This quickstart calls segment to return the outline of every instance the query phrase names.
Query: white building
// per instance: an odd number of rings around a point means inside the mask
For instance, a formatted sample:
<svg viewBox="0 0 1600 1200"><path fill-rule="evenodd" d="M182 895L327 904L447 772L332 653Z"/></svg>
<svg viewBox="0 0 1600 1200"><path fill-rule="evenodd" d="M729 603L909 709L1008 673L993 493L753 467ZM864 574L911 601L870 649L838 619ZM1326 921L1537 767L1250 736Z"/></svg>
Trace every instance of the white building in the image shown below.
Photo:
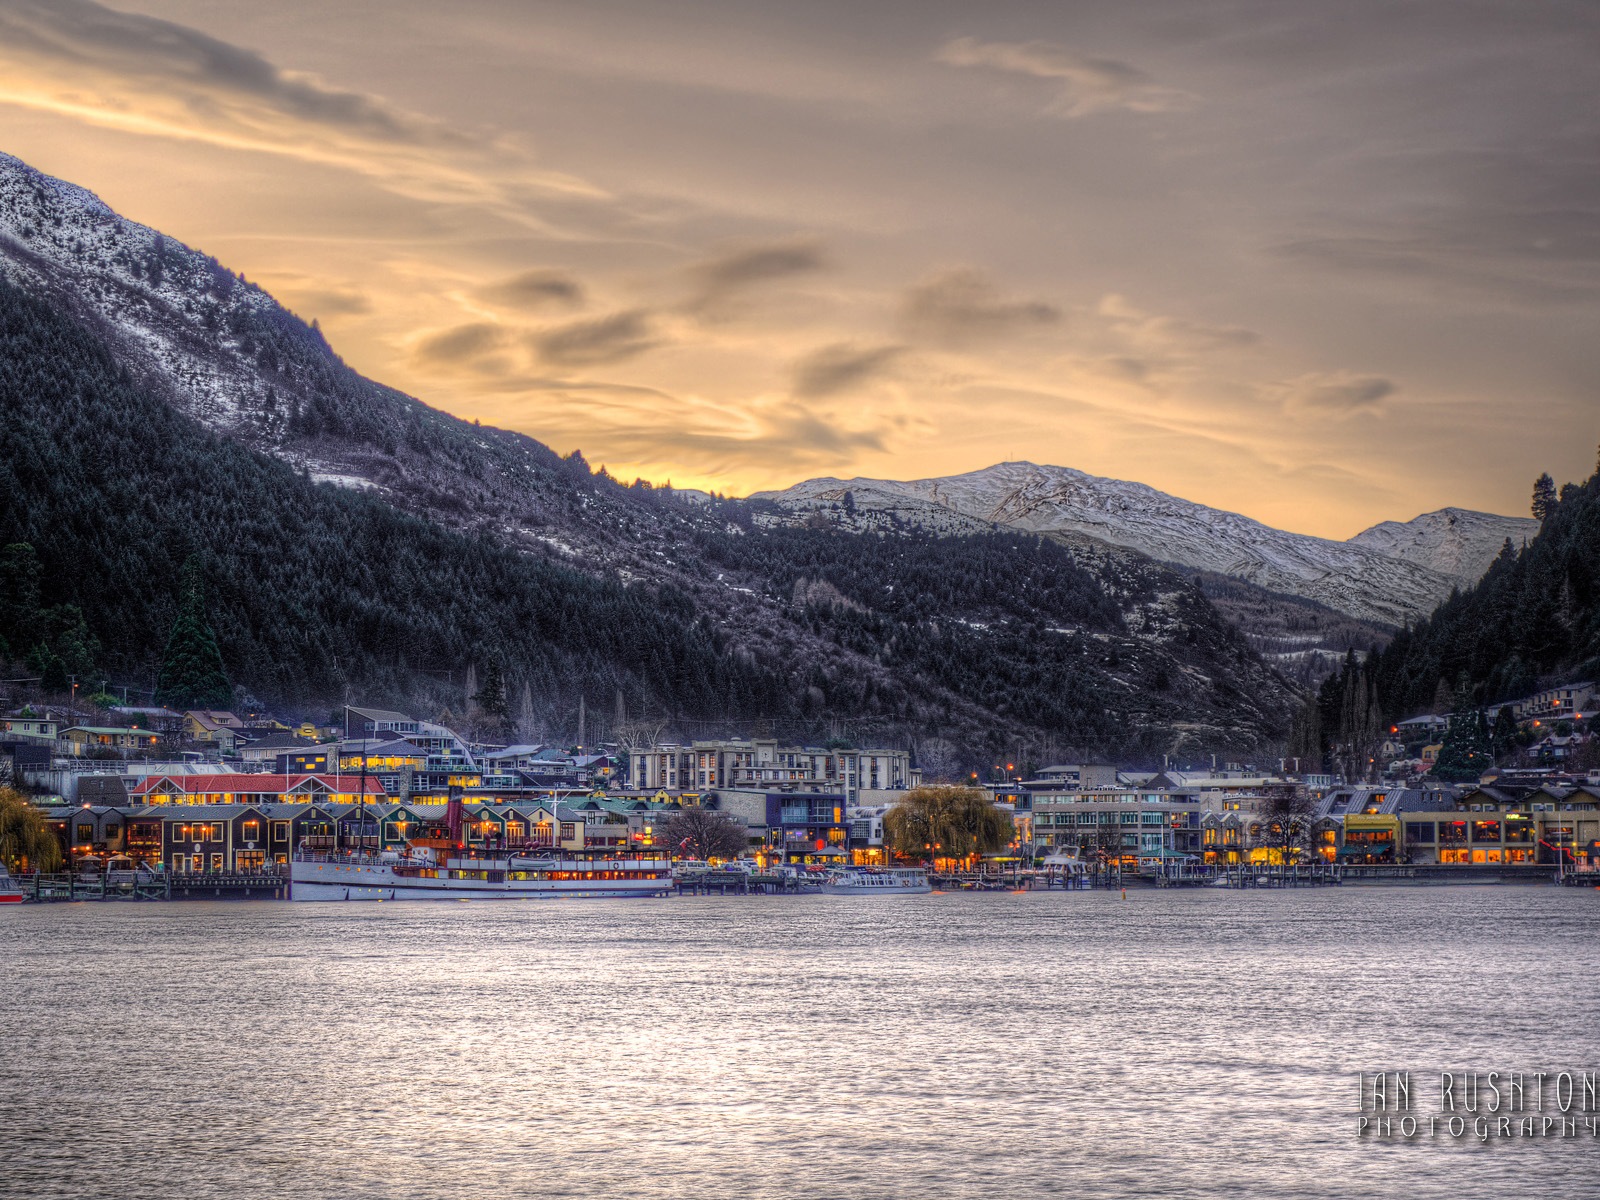
<svg viewBox="0 0 1600 1200"><path fill-rule="evenodd" d="M667 744L633 749L629 754L629 785L638 791L701 792L724 788L741 788L762 791L793 790L839 792L853 805L863 792L899 792L920 784L920 772L911 767L909 751L884 749L829 749L817 747L780 746L776 739L736 739L697 741L689 745Z"/></svg>

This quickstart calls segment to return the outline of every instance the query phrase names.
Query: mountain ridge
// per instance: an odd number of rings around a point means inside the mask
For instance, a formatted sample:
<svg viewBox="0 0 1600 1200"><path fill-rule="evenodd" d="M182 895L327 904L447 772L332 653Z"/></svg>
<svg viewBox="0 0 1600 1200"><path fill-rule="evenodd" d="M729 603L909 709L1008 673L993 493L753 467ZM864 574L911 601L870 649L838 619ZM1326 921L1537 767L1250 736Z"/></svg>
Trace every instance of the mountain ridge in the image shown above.
<svg viewBox="0 0 1600 1200"><path fill-rule="evenodd" d="M901 521L957 528L976 522L1038 533L1082 535L1196 570L1240 578L1273 592L1302 597L1353 617L1394 628L1423 616L1458 587L1470 586L1493 559L1504 539L1494 534L1515 527L1516 519L1444 509L1479 519L1472 527L1490 530L1493 546L1469 545L1463 530L1446 551L1428 513L1407 523L1387 522L1344 543L1280 530L1247 517L1171 496L1147 485L1092 475L1072 468L1012 461L957 475L907 481L821 478L751 496L795 515L842 503L848 492L853 512L882 511ZM1388 544L1408 547L1411 558L1373 548L1387 534ZM1429 564L1433 563L1458 567L1451 573Z"/></svg>
<svg viewBox="0 0 1600 1200"><path fill-rule="evenodd" d="M464 422L350 371L318 331L209 257L119 216L84 191L0 159L0 273L9 356L0 366L12 491L0 538L36 546L50 612L80 609L105 663L136 686L152 677L178 544L208 560L220 577L216 623L226 662L265 699L312 706L366 696L431 712L471 707L458 678L465 664L501 661L512 691L537 683L538 720L569 732L579 700L588 702L591 733L612 707L696 732L778 724L814 739L836 726L903 744L954 743L960 760L979 764L1003 748L1053 758L1064 753L1265 752L1282 740L1295 691L1258 657L1191 582L1147 559L990 528L957 539L906 528L893 538L841 538L833 528L769 529L756 519L765 506L622 484L523 435ZM159 422L190 477L177 491L130 412L159 401L172 416ZM13 652L58 651L52 626L37 622L10 630ZM581 614L625 613L644 641L631 648ZM275 521L309 531L341 530L349 545L281 537ZM404 563L408 577L387 581L368 556ZM101 600L100 578L117 578L123 609ZM416 609L413 594L438 598L439 616ZM316 575L315 605L297 595L306 575ZM1032 581L1021 591L1000 586L1011 570ZM161 544L149 562L129 548Z"/></svg>

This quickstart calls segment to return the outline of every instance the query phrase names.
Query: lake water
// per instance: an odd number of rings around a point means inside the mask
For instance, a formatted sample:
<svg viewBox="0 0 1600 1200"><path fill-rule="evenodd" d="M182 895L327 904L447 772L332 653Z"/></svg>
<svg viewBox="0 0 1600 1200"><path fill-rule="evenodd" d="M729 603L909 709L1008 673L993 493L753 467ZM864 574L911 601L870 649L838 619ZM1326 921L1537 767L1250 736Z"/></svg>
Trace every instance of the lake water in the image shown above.
<svg viewBox="0 0 1600 1200"><path fill-rule="evenodd" d="M0 1196L183 1200L324 1197L991 1197L1034 1196L1417 1197L1592 1196L1600 1192L1600 1139L1367 1143L1356 1138L1357 1071L1409 1069L1431 1112L1440 1071L1600 1070L1600 891L1507 887L1270 892L1164 891L903 897L681 898L661 901L332 905L189 903L26 906L1 913Z"/></svg>

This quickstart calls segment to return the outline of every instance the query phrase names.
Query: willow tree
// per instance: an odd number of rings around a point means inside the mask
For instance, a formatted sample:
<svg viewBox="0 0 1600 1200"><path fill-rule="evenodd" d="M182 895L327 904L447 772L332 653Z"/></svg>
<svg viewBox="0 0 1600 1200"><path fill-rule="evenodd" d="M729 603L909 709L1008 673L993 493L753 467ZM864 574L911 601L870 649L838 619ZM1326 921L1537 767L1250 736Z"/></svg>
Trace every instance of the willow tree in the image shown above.
<svg viewBox="0 0 1600 1200"><path fill-rule="evenodd" d="M58 869L62 860L60 843L46 825L43 813L14 788L0 788L0 862L24 870L49 872Z"/></svg>
<svg viewBox="0 0 1600 1200"><path fill-rule="evenodd" d="M978 788L958 786L923 786L911 790L884 815L885 842L899 856L914 858L964 858L995 852L1009 845L1016 835L1012 816L997 806L987 793Z"/></svg>

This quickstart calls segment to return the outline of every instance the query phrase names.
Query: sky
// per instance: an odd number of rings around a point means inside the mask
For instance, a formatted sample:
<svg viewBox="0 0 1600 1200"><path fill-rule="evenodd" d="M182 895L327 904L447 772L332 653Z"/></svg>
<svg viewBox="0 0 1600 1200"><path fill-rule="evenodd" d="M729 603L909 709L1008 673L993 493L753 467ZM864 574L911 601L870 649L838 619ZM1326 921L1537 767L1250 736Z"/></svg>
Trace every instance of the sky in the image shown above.
<svg viewBox="0 0 1600 1200"><path fill-rule="evenodd" d="M522 431L617 475L742 494L822 475L922 479L1024 458L1133 481L1298 531L1343 539L1373 523L1452 505L1523 515L1536 474L1587 478L1600 431L1600 8L1586 0L1168 0L787 2L419 0L146 0L114 9L86 0L0 0L0 149L94 191L120 212L217 257L320 327L357 370L455 414Z"/></svg>

